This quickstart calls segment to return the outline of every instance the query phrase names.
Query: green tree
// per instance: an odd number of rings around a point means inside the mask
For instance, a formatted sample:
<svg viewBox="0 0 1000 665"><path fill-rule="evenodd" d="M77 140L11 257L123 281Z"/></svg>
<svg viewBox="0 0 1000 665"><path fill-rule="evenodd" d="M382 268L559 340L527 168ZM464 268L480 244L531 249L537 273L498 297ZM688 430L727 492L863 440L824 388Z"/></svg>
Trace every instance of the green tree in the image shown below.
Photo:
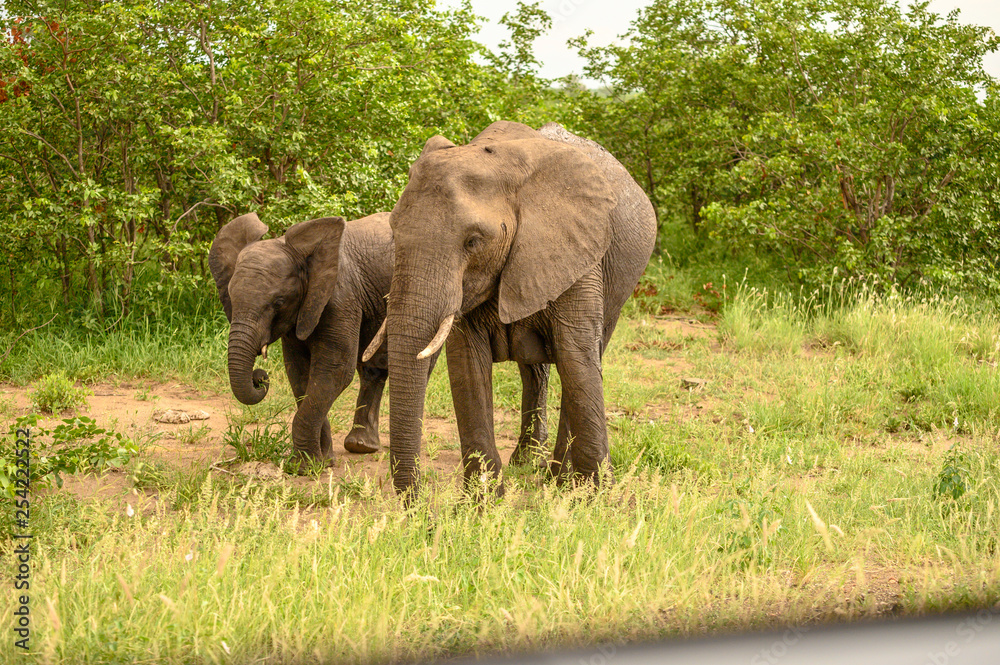
<svg viewBox="0 0 1000 665"><path fill-rule="evenodd" d="M327 213L353 217L391 208L425 139L436 132L465 139L513 107L530 108L538 88L531 88L533 59L496 60L470 37L477 21L468 6L441 12L432 0L166 0L152 4L133 0L11 0L6 3L0 67L0 230L6 241L0 253L1 269L14 296L28 291L48 295L53 308L76 312L84 323L100 329L131 313L183 308L188 301L215 297L203 258L218 228L235 215L255 209L277 234L293 222ZM28 322L13 297L4 317L12 327Z"/></svg>
<svg viewBox="0 0 1000 665"><path fill-rule="evenodd" d="M627 45L592 49L583 38L576 42L589 64L587 74L604 80L609 94L580 93L573 97L582 122L625 160L650 193L662 221L685 220L695 232L711 234L740 252L767 252L784 262L794 277L815 285L836 273L909 285L922 277L941 283L1000 288L993 271L997 249L996 181L998 148L995 81L982 70L982 57L1000 44L990 29L962 24L956 14L941 18L921 2L907 9L877 0L684 0L653 2L632 26Z"/></svg>

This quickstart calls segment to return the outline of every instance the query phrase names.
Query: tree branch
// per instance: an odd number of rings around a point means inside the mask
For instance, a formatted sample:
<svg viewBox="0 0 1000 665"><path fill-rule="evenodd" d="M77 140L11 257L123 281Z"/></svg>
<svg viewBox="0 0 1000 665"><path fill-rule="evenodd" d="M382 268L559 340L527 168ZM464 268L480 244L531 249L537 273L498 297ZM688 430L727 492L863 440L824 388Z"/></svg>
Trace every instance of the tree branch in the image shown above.
<svg viewBox="0 0 1000 665"><path fill-rule="evenodd" d="M204 205L220 208L232 212L229 208L220 204L214 203L207 199L195 204L189 208L175 221L171 230L170 236L172 236L181 220L196 209L198 207Z"/></svg>
<svg viewBox="0 0 1000 665"><path fill-rule="evenodd" d="M37 140L42 142L64 161L70 170L77 179L81 178L79 174L74 168L71 161L61 152L45 139L39 135L23 128L19 130L24 134Z"/></svg>

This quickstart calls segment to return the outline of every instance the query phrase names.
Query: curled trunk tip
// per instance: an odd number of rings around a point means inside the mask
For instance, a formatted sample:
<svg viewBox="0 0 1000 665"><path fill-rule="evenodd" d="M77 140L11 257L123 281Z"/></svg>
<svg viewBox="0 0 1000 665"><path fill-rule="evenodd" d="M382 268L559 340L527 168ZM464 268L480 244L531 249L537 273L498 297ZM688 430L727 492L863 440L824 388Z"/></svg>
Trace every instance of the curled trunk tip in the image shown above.
<svg viewBox="0 0 1000 665"><path fill-rule="evenodd" d="M231 329L230 334L228 353L228 371L231 389L237 400L246 405L253 405L262 401L267 394L269 386L269 378L267 372L262 369L254 369L257 352L261 347L258 341L254 339L256 335L246 327L240 330L238 325L236 330Z"/></svg>

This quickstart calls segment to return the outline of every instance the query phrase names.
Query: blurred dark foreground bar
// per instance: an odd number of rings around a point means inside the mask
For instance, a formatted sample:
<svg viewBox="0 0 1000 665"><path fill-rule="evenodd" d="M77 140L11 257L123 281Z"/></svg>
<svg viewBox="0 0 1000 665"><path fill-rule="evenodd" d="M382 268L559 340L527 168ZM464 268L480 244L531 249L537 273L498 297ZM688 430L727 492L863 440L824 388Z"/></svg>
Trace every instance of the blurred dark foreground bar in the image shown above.
<svg viewBox="0 0 1000 665"><path fill-rule="evenodd" d="M626 646L606 645L566 652L533 654L477 659L466 658L448 661L450 665L480 665L517 663L528 665L641 665L667 663L674 665L691 663L702 665L1000 665L1000 604L992 608L965 614L836 625L792 627L779 631Z"/></svg>

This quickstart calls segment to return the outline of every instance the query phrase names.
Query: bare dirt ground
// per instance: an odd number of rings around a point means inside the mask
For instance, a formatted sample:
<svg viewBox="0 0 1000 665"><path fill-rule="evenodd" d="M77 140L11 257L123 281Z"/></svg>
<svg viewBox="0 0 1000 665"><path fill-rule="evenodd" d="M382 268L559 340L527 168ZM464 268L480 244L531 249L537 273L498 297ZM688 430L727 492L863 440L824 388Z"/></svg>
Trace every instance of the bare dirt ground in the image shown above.
<svg viewBox="0 0 1000 665"><path fill-rule="evenodd" d="M87 408L74 415L92 417L99 427L115 430L148 442L141 454L141 459L184 470L212 467L220 472L273 481L284 475L277 466L267 462L232 463L236 451L224 441L231 415L239 411L239 405L229 392L214 391L183 383L137 380L91 384ZM300 488L352 478L373 481L387 493L390 489L387 454L388 418L384 407L379 429L384 448L373 454L361 455L348 452L342 447L347 430L333 432L335 462L317 478L284 476L287 481ZM421 455L422 468L438 482L457 482L460 475L460 451L454 418L426 417L425 422L425 443ZM133 489L124 473L109 472L100 475L82 474L66 477L62 489L86 500L119 501L142 505L145 499L155 500L151 491L145 496ZM659 338L677 339L715 336L715 327L684 317L652 319L649 324L656 327ZM497 409L495 415L497 448L504 463L515 448L520 416ZM670 353L668 358L642 360L660 371L680 377L687 376L692 366L683 356L683 343L654 343ZM29 387L0 384L0 399L13 400L15 417L30 413ZM159 423L154 416L167 410L195 413L202 410L210 417L179 424ZM356 383L339 398L335 407L354 402ZM42 420L39 425L49 429L72 414L63 414ZM283 415L290 421L294 412L290 409ZM557 423L551 422L548 427L554 432Z"/></svg>

